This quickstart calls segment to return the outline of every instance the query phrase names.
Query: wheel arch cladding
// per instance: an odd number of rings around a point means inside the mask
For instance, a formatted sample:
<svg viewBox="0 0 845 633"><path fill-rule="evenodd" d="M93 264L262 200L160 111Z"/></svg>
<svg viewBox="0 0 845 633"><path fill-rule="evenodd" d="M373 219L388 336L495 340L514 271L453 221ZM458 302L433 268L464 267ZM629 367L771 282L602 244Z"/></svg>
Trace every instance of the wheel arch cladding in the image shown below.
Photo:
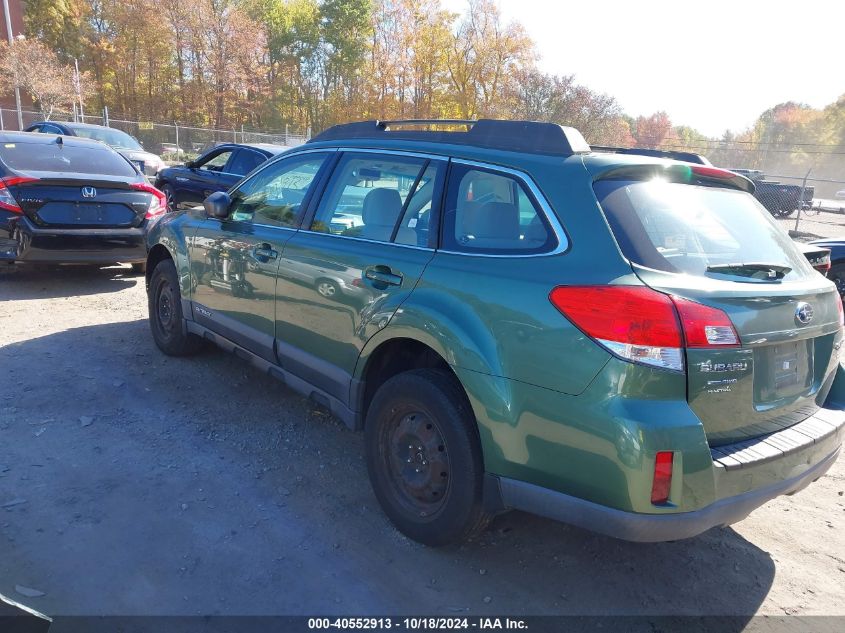
<svg viewBox="0 0 845 633"><path fill-rule="evenodd" d="M183 299L189 298L191 293L190 264L188 256L188 238L193 235L194 226L186 213L168 214L153 226L147 236L148 257L147 262L147 282L148 284L155 266L164 259L164 251L173 260L180 283L180 290ZM159 258L153 262L154 257Z"/></svg>

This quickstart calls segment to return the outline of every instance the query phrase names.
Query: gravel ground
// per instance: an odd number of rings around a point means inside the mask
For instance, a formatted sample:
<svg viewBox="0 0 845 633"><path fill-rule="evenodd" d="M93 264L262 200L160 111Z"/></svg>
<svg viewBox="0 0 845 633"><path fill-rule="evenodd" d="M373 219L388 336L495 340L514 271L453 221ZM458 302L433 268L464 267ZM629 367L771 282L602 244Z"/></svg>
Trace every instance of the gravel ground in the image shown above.
<svg viewBox="0 0 845 633"><path fill-rule="evenodd" d="M845 457L823 479L797 495L772 501L741 523L686 541L652 545L621 542L519 512L499 517L480 539L460 547L429 549L401 537L380 512L367 480L360 437L275 381L214 349L192 359L166 359L154 346L148 331L143 281L125 268L45 270L7 269L0 271L0 593L51 615L165 614L491 614L810 614L845 615Z"/></svg>
<svg viewBox="0 0 845 633"><path fill-rule="evenodd" d="M813 215L802 214L799 220L797 240L804 242L820 238L845 238L845 213L837 213L822 211ZM778 222L788 231L794 231L797 215L786 218L778 218Z"/></svg>

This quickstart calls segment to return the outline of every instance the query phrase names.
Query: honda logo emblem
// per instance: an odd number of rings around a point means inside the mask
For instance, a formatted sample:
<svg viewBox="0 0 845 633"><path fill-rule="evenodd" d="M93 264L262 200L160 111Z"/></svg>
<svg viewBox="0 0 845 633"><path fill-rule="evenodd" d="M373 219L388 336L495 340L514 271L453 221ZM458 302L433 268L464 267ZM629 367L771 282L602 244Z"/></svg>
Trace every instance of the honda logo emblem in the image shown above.
<svg viewBox="0 0 845 633"><path fill-rule="evenodd" d="M96 197L97 193L96 189L91 186L86 186L81 189L82 196L85 198L92 198Z"/></svg>

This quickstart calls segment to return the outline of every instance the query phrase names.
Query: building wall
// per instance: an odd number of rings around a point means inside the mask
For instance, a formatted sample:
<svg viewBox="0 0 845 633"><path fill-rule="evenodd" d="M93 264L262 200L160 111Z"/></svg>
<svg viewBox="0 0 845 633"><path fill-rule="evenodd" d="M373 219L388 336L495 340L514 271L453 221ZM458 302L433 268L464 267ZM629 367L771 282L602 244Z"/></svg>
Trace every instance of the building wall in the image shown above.
<svg viewBox="0 0 845 633"><path fill-rule="evenodd" d="M13 37L24 34L23 12L24 14L23 0L8 0L12 27ZM0 94L0 108L15 109L15 102L13 93L11 94ZM5 14L0 4L0 35L3 41L7 41L7 28L5 20ZM8 112L4 114L4 121L8 130L13 122L16 127L16 120L12 121L13 117ZM29 100L22 95L25 104L30 104Z"/></svg>

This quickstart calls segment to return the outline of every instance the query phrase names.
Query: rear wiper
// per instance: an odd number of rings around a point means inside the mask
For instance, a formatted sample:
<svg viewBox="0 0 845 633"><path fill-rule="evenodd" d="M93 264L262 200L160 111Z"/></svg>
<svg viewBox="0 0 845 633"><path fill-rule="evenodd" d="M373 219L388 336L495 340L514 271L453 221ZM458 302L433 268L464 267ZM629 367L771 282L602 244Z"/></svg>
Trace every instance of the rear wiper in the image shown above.
<svg viewBox="0 0 845 633"><path fill-rule="evenodd" d="M736 263L731 263L710 265L706 269L707 272L712 272L753 276L754 273L761 272L766 273L766 278L771 279L778 279L782 278L792 270L791 267L780 264L764 263L758 262Z"/></svg>

